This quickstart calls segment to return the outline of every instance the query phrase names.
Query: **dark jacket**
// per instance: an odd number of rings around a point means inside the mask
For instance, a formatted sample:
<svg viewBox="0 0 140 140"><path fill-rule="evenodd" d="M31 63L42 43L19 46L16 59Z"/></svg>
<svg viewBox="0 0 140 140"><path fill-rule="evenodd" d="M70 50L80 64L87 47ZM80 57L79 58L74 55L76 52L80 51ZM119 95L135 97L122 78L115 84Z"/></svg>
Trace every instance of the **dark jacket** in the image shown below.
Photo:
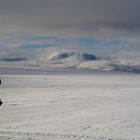
<svg viewBox="0 0 140 140"><path fill-rule="evenodd" d="M0 106L1 106L3 102L2 102L0 98Z"/></svg>

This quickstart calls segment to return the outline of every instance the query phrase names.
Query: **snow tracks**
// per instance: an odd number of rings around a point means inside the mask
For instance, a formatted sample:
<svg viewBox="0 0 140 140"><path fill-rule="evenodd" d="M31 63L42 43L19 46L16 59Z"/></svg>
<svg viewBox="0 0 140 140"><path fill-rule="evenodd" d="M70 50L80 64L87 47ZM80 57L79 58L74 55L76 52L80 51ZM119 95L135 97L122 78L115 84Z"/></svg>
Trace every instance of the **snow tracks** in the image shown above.
<svg viewBox="0 0 140 140"><path fill-rule="evenodd" d="M22 132L6 131L0 131L0 140L140 140L140 138L113 138L101 137L97 137L89 135L79 135L68 133L60 133L52 132L44 133L26 132Z"/></svg>

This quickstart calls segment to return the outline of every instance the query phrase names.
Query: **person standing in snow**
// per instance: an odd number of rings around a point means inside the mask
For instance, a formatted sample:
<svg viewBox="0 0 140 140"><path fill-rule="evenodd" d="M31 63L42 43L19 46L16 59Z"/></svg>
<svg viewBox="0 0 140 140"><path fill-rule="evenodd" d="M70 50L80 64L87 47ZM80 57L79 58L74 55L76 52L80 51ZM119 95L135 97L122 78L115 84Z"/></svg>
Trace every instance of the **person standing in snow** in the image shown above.
<svg viewBox="0 0 140 140"><path fill-rule="evenodd" d="M0 106L1 106L3 102L2 102L0 98ZM0 80L0 86L1 84L1 78Z"/></svg>
<svg viewBox="0 0 140 140"><path fill-rule="evenodd" d="M2 102L0 98L0 106L1 106L3 102Z"/></svg>

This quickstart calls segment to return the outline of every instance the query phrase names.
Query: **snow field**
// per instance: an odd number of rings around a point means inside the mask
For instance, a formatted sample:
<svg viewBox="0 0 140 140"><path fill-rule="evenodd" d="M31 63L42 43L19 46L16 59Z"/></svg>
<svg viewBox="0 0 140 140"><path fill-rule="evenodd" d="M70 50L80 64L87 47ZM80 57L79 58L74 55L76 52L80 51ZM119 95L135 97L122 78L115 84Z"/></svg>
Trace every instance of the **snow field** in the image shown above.
<svg viewBox="0 0 140 140"><path fill-rule="evenodd" d="M25 140L29 139L36 140L60 140L62 139L67 140L84 139L82 140L99 139L118 139L116 138L125 139L138 139L140 135L140 75L136 74L97 74L81 74L73 75L69 74L63 75L55 74L57 75L1 75L2 82L2 86L0 88L0 97L4 103L0 108L0 139L3 140L13 139L16 140Z"/></svg>

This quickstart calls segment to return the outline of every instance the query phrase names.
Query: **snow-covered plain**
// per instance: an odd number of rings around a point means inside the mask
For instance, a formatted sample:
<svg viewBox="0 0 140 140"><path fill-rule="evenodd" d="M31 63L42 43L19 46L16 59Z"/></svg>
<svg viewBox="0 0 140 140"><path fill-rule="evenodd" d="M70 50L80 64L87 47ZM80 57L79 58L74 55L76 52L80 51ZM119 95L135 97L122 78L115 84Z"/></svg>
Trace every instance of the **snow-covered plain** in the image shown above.
<svg viewBox="0 0 140 140"><path fill-rule="evenodd" d="M44 71L39 73L39 72L32 71L32 75L28 72L18 70L14 73L12 69L9 71L10 75L1 72L0 78L2 79L2 84L0 87L0 97L4 103L0 108L0 140L75 140L89 140L96 139L100 140L107 139L140 139L140 75L131 73L103 72L87 72L89 71L81 72L58 72Z"/></svg>

